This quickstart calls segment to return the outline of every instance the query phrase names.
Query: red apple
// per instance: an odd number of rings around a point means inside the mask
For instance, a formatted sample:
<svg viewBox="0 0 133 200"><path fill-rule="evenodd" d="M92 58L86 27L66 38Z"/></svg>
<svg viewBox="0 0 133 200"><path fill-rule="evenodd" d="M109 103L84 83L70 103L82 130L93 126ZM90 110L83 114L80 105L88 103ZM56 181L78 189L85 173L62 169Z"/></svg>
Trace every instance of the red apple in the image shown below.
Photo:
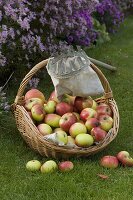
<svg viewBox="0 0 133 200"><path fill-rule="evenodd" d="M70 135L74 138L79 134L82 134L87 133L87 129L85 125L79 122L74 123L70 128L69 131Z"/></svg>
<svg viewBox="0 0 133 200"><path fill-rule="evenodd" d="M91 131L92 128L100 126L100 123L98 119L96 118L92 118L88 119L85 123L85 125L88 131Z"/></svg>
<svg viewBox="0 0 133 200"><path fill-rule="evenodd" d="M123 166L127 166L132 167L133 165L133 158L131 157L130 156L129 152L125 151L120 151L117 155L117 159L121 162Z"/></svg>
<svg viewBox="0 0 133 200"><path fill-rule="evenodd" d="M59 101L56 95L55 89L50 95L49 99L48 98L48 102L50 100L53 100L58 103Z"/></svg>
<svg viewBox="0 0 133 200"><path fill-rule="evenodd" d="M103 130L99 127L94 127L93 129L92 127L91 134L93 137L95 142L98 142L102 140L106 137L107 133L107 132Z"/></svg>
<svg viewBox="0 0 133 200"><path fill-rule="evenodd" d="M85 98L77 96L75 99L74 103L74 107L79 111L77 112L81 112L84 108L92 107L93 100L90 98Z"/></svg>
<svg viewBox="0 0 133 200"><path fill-rule="evenodd" d="M108 132L113 126L113 118L108 115L101 115L99 118L100 126L102 129Z"/></svg>
<svg viewBox="0 0 133 200"><path fill-rule="evenodd" d="M72 113L65 113L61 118L59 122L60 129L61 127L64 131L68 132L70 128L73 124L77 122L77 120L76 116Z"/></svg>
<svg viewBox="0 0 133 200"><path fill-rule="evenodd" d="M73 112L73 106L68 104L69 103L63 102L61 102L57 104L56 107L56 113L61 116L65 114L65 113L72 112Z"/></svg>
<svg viewBox="0 0 133 200"><path fill-rule="evenodd" d="M25 100L27 100L33 98L38 98L42 100L44 104L45 100L45 98L43 94L43 93L36 89L32 89L28 91L25 95Z"/></svg>
<svg viewBox="0 0 133 200"><path fill-rule="evenodd" d="M44 122L54 128L60 127L59 126L59 122L61 117L58 115L53 113L51 114L47 114L45 117Z"/></svg>
<svg viewBox="0 0 133 200"><path fill-rule="evenodd" d="M105 103L102 103L98 105L96 109L98 117L101 115L106 115L104 114L111 116L112 116L112 111L109 105Z"/></svg>
<svg viewBox="0 0 133 200"><path fill-rule="evenodd" d="M102 157L100 161L100 165L106 168L117 168L119 163L118 159L116 158L118 157L107 155L109 156L106 156Z"/></svg>
<svg viewBox="0 0 133 200"><path fill-rule="evenodd" d="M72 170L74 167L73 163L70 161L62 161L64 162L60 162L58 166L60 171L64 172L68 172Z"/></svg>
<svg viewBox="0 0 133 200"><path fill-rule="evenodd" d="M97 117L97 113L94 109L90 108L86 108L82 110L80 114L80 119L84 121L86 121L90 118L96 118Z"/></svg>
<svg viewBox="0 0 133 200"><path fill-rule="evenodd" d="M45 115L45 110L44 112L43 106L39 105L41 104L37 104L35 105L31 108L32 118L38 122L42 121L43 120Z"/></svg>
<svg viewBox="0 0 133 200"><path fill-rule="evenodd" d="M76 136L75 141L76 145L80 147L88 147L92 145L93 145L94 141L93 137L91 135L87 134L83 133L85 134L80 134Z"/></svg>

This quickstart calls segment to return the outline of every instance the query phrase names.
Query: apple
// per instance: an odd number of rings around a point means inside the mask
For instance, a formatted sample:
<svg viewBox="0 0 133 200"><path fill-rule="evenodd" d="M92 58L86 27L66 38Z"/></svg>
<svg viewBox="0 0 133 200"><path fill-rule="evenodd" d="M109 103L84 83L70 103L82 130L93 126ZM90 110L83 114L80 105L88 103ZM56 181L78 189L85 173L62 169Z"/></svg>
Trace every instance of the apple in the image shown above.
<svg viewBox="0 0 133 200"><path fill-rule="evenodd" d="M45 117L44 122L50 126L54 128L55 128L59 127L59 123L61 116L58 115L53 113L51 114L47 114Z"/></svg>
<svg viewBox="0 0 133 200"><path fill-rule="evenodd" d="M93 145L94 141L93 137L91 135L87 134L83 133L85 134L80 133L82 134L78 134L75 139L75 142L77 146L82 147L88 147L92 145Z"/></svg>
<svg viewBox="0 0 133 200"><path fill-rule="evenodd" d="M108 132L113 126L113 118L108 115L101 115L99 118L100 126L102 129Z"/></svg>
<svg viewBox="0 0 133 200"><path fill-rule="evenodd" d="M85 123L85 125L88 131L90 132L92 128L100 126L100 123L98 119L96 118L92 118L88 119Z"/></svg>
<svg viewBox="0 0 133 200"><path fill-rule="evenodd" d="M92 101L94 101L90 98L86 98L77 96L75 99L74 103L74 107L79 111L77 112L81 112L84 108L92 107Z"/></svg>
<svg viewBox="0 0 133 200"><path fill-rule="evenodd" d="M120 151L117 155L117 159L121 162L123 166L127 166L132 167L133 165L133 158L131 157L130 156L129 152L125 151Z"/></svg>
<svg viewBox="0 0 133 200"><path fill-rule="evenodd" d="M55 89L50 95L50 96L48 100L49 101L50 100L54 100L57 104L59 101L57 97Z"/></svg>
<svg viewBox="0 0 133 200"><path fill-rule="evenodd" d="M102 103L98 105L96 109L98 117L101 115L106 115L104 114L111 116L112 116L112 111L109 105L105 103Z"/></svg>
<svg viewBox="0 0 133 200"><path fill-rule="evenodd" d="M69 135L68 138L67 146L73 148L71 147L75 147L76 146L75 141L75 139Z"/></svg>
<svg viewBox="0 0 133 200"><path fill-rule="evenodd" d="M62 130L59 130L55 132L56 134L55 139L57 144L60 145L66 145L68 142L68 137L66 132Z"/></svg>
<svg viewBox="0 0 133 200"><path fill-rule="evenodd" d="M94 99L92 102L92 107L91 108L95 110L97 109L97 105L98 106L96 101Z"/></svg>
<svg viewBox="0 0 133 200"><path fill-rule="evenodd" d="M41 163L37 160L30 160L32 161L28 161L26 164L26 169L33 172L36 171L38 171L40 169L41 165Z"/></svg>
<svg viewBox="0 0 133 200"><path fill-rule="evenodd" d="M44 96L42 92L41 92L37 89L32 89L28 91L25 95L25 100L31 99L34 98L38 98L42 100L44 104L45 100L46 101Z"/></svg>
<svg viewBox="0 0 133 200"><path fill-rule="evenodd" d="M49 113L54 113L56 108L56 104L58 103L54 102L56 101L50 100L46 103L48 104L44 104L44 109L46 113L51 114Z"/></svg>
<svg viewBox="0 0 133 200"><path fill-rule="evenodd" d="M93 137L95 142L98 142L102 140L106 137L107 134L108 133L99 127L95 127L93 128L92 129L90 133Z"/></svg>
<svg viewBox="0 0 133 200"><path fill-rule="evenodd" d="M50 173L55 172L58 168L58 166L55 161L51 160L47 161L41 166L41 173Z"/></svg>
<svg viewBox="0 0 133 200"><path fill-rule="evenodd" d="M73 112L73 106L65 102L61 102L57 104L56 107L56 113L61 116L65 114L65 113L72 112Z"/></svg>
<svg viewBox="0 0 133 200"><path fill-rule="evenodd" d="M41 99L37 98L33 98L29 99L25 101L25 105L24 106L27 111L31 111L31 109L34 105L39 104L43 106L43 101Z"/></svg>
<svg viewBox="0 0 133 200"><path fill-rule="evenodd" d="M80 114L80 119L84 121L87 121L87 119L92 118L96 118L97 117L97 113L94 109L90 108L86 108L82 110Z"/></svg>
<svg viewBox="0 0 133 200"><path fill-rule="evenodd" d="M60 119L59 124L60 128L67 132L68 132L70 128L73 124L77 122L77 120L76 116L72 113L65 113Z"/></svg>
<svg viewBox="0 0 133 200"><path fill-rule="evenodd" d="M75 96L71 96L67 94L64 94L62 98L62 101L67 103L71 105L74 105L74 102L76 97Z"/></svg>
<svg viewBox="0 0 133 200"><path fill-rule="evenodd" d="M79 122L74 123L70 128L69 131L70 135L74 138L79 134L83 134L87 133L87 129L85 125Z"/></svg>
<svg viewBox="0 0 133 200"><path fill-rule="evenodd" d="M39 131L42 135L47 135L52 133L53 132L52 129L48 124L42 123L43 124L39 124L37 127Z"/></svg>
<svg viewBox="0 0 133 200"><path fill-rule="evenodd" d="M53 132L57 132L59 130L64 130L62 128L58 127L59 128L55 128Z"/></svg>
<svg viewBox="0 0 133 200"><path fill-rule="evenodd" d="M45 115L45 110L44 112L43 106L39 105L41 104L37 104L35 105L31 108L32 118L37 121L39 122L43 120Z"/></svg>
<svg viewBox="0 0 133 200"><path fill-rule="evenodd" d="M58 166L60 171L63 172L68 172L72 170L73 170L74 166L74 164L70 161L63 161L59 163Z"/></svg>
<svg viewBox="0 0 133 200"><path fill-rule="evenodd" d="M100 165L106 168L117 168L119 163L119 162L116 156L112 156L108 155L103 157L100 159Z"/></svg>

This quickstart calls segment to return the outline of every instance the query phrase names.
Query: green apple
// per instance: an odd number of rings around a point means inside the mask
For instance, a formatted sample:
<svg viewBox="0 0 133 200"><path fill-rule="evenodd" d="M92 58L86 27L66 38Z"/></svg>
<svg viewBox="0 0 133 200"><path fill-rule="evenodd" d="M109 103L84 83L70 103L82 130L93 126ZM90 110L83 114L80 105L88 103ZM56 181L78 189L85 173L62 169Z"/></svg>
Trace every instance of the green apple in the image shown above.
<svg viewBox="0 0 133 200"><path fill-rule="evenodd" d="M41 163L37 160L30 160L32 161L28 161L26 164L26 169L33 172L36 171L38 171L40 169L41 165Z"/></svg>
<svg viewBox="0 0 133 200"><path fill-rule="evenodd" d="M48 104L44 104L44 109L46 113L51 114L49 113L54 113L56 108L56 104L57 104L54 100L50 100L46 103Z"/></svg>
<svg viewBox="0 0 133 200"><path fill-rule="evenodd" d="M93 137L91 135L87 134L80 134L76 136L75 141L76 145L80 147L88 147L92 145L93 145L94 141Z"/></svg>
<svg viewBox="0 0 133 200"><path fill-rule="evenodd" d="M70 127L69 131L70 135L74 138L79 134L83 133L87 133L87 129L85 125L83 123L77 122L75 123Z"/></svg>
<svg viewBox="0 0 133 200"><path fill-rule="evenodd" d="M32 118L37 121L39 122L43 120L45 115L45 112L42 105L38 104L37 104L35 105L31 108L31 110Z"/></svg>
<svg viewBox="0 0 133 200"><path fill-rule="evenodd" d="M57 132L56 130L56 143L59 145L66 145L68 141L68 137L66 132L62 130L58 130Z"/></svg>
<svg viewBox="0 0 133 200"><path fill-rule="evenodd" d="M44 173L50 173L55 172L58 168L58 166L55 161L51 160L47 161L41 166L41 172Z"/></svg>
<svg viewBox="0 0 133 200"><path fill-rule="evenodd" d="M52 129L48 124L42 123L43 124L39 124L37 127L39 131L42 135L47 135L52 133L53 132Z"/></svg>
<svg viewBox="0 0 133 200"><path fill-rule="evenodd" d="M96 101L94 99L92 102L92 107L91 108L95 110L97 109L97 105L98 106Z"/></svg>

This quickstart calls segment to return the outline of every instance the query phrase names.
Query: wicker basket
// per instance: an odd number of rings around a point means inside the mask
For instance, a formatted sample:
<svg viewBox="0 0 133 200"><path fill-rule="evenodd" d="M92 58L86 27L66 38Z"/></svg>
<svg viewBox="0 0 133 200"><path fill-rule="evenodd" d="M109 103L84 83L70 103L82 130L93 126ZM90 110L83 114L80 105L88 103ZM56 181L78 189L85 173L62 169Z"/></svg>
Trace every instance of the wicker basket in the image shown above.
<svg viewBox="0 0 133 200"><path fill-rule="evenodd" d="M26 86L28 82L37 71L48 64L48 59L44 60L33 67L31 70L25 77L22 81L18 90L17 97L16 95L15 101L12 105L12 111L13 111L17 126L18 130L19 130L21 135L28 145L33 149L38 152L43 156L56 158L61 159L59 158L79 157L88 156L96 153L103 150L109 143L113 141L116 136L118 132L119 126L119 114L116 102L115 101L109 84L107 80L101 71L92 63L91 64L92 69L96 72L102 84L104 89L104 93L102 97L95 100L98 102L105 102L109 104L112 109L113 113L113 117L114 121L113 126L108 133L105 139L101 142L96 145L93 145L88 148L79 148L67 149L69 148L59 146L51 142L44 140L40 134L37 128L34 124L28 113L25 109L23 105L24 105L24 98L23 94Z"/></svg>

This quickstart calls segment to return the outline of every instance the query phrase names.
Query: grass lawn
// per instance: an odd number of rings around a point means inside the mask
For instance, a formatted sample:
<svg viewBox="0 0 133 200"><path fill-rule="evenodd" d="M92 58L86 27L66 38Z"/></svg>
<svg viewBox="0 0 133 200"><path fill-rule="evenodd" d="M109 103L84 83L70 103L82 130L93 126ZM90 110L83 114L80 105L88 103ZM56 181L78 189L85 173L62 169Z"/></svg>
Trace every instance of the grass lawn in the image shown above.
<svg viewBox="0 0 133 200"><path fill-rule="evenodd" d="M24 142L16 128L15 122L11 114L1 116L0 119L0 192L1 200L58 200L126 200L124 199L133 200L132 192L133 174L133 168L123 167L119 166L116 170L105 169L99 166L99 159L104 155L114 155L123 150L127 150L133 155L133 125L132 121L133 117L133 104L132 102L133 88L133 23L133 16L126 19L124 24L120 28L118 33L112 37L112 41L87 52L89 56L90 56L111 64L117 67L117 72L113 73L111 71L101 68L101 69L109 81L113 91L114 97L117 102L120 114L120 127L118 135L114 141L103 151L93 156L87 158L75 159L76 158L71 159L74 163L75 167L73 171L64 174L60 172L55 172L57 173L43 175L39 172L33 173L28 172L25 167L26 162L33 159L37 159L43 162L47 159L32 151ZM53 90L53 86L49 84L50 80L49 75L45 75L45 80L41 81L40 90L45 91L46 97ZM14 100L18 86L14 87L10 87L8 92L11 102ZM104 174L109 176L109 179L105 180L100 179L97 175L99 173Z"/></svg>

